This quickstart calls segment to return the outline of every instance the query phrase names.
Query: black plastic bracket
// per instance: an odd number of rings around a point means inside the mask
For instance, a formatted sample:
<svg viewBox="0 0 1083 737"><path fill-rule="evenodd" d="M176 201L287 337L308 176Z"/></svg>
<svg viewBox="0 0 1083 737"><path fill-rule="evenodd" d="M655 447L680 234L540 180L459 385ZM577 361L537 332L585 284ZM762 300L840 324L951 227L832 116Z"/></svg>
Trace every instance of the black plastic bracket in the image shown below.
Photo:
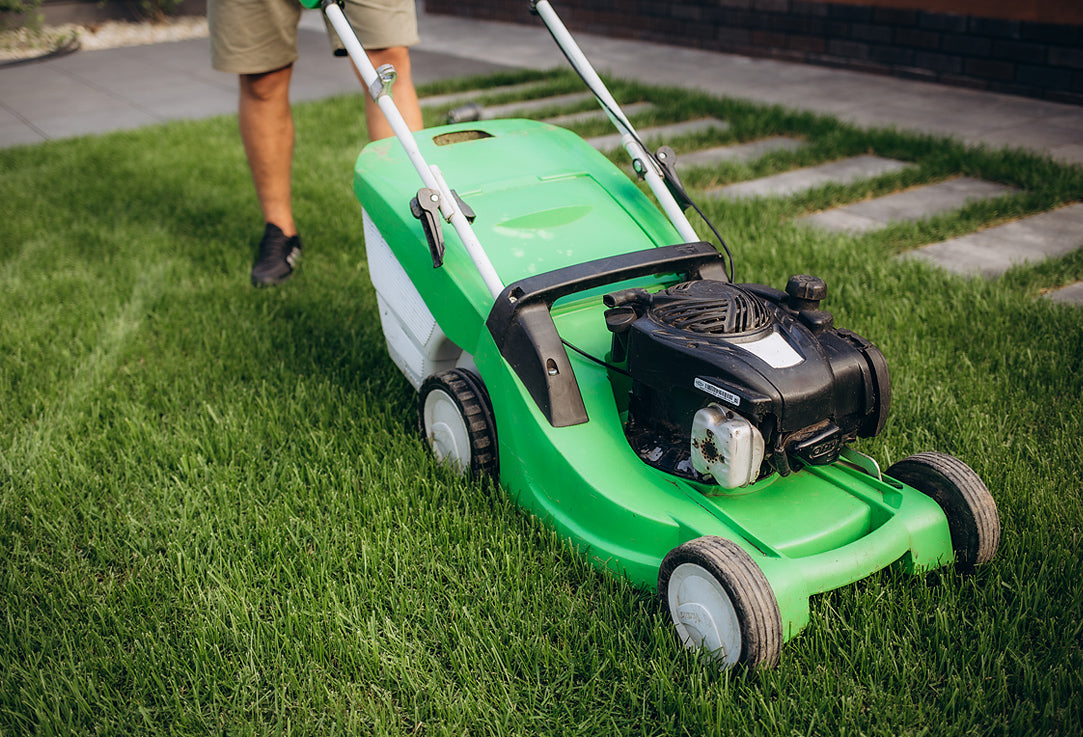
<svg viewBox="0 0 1083 737"><path fill-rule="evenodd" d="M476 220L476 214L458 194L453 188L451 193L459 210L471 225Z"/></svg>
<svg viewBox="0 0 1083 737"><path fill-rule="evenodd" d="M655 159L664 171L664 180L670 192L682 210L687 209L692 203L686 193L678 175L676 166L677 160L676 152L668 144L658 148L655 154Z"/></svg>
<svg viewBox="0 0 1083 737"><path fill-rule="evenodd" d="M415 218L420 219L429 246L434 268L442 266L445 249L442 231L440 210L440 197L439 193L429 188L421 188L416 197L411 200L410 205L411 212Z"/></svg>
<svg viewBox="0 0 1083 737"><path fill-rule="evenodd" d="M651 249L594 260L523 279L507 286L497 298L486 323L501 354L516 373L539 408L554 428L586 423L588 419L583 399L566 352L550 313L553 302L564 296L634 278L656 274L681 273L689 280L700 278L725 280L723 256L708 242L696 242Z"/></svg>

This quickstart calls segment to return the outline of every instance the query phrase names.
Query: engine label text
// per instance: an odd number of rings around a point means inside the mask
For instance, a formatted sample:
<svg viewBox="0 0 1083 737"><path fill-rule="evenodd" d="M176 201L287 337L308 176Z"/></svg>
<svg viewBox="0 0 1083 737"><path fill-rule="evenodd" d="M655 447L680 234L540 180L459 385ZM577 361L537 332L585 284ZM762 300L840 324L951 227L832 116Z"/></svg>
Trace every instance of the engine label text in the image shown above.
<svg viewBox="0 0 1083 737"><path fill-rule="evenodd" d="M735 407L739 406L741 401L740 397L730 392L724 390L697 377L694 381L694 387L730 404Z"/></svg>

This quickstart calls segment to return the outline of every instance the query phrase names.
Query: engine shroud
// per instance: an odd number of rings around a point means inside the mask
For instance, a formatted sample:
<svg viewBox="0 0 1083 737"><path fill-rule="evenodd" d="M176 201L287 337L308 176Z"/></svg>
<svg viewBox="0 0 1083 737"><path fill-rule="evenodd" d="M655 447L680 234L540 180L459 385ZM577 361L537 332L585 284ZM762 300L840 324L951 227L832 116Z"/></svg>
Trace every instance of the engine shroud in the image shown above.
<svg viewBox="0 0 1083 737"><path fill-rule="evenodd" d="M852 332L834 328L832 315L818 309L825 290L822 280L805 276L792 278L786 292L761 285L699 280L680 283L652 295L639 288L607 295L607 324L612 333L612 358L624 363L632 379L626 434L634 449L647 462L672 474L703 480L689 464L691 428L696 411L713 403L748 420L762 435L767 449L760 475L776 470L786 475L796 463L821 464L834 462L845 443L880 433L886 420L890 401L890 378L885 358L873 344Z"/></svg>

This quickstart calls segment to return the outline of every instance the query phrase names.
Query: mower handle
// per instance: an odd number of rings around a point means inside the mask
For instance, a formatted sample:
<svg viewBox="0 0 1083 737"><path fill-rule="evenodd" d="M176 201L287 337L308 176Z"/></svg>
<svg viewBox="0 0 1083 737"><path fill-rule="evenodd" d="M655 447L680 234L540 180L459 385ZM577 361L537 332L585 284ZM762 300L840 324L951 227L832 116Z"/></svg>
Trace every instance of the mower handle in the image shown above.
<svg viewBox="0 0 1083 737"><path fill-rule="evenodd" d="M553 303L561 297L634 278L658 274L681 273L688 278L715 278L726 280L722 255L708 242L695 242L650 249L608 257L574 265L522 279L507 286L498 296L486 322L488 328L501 355L516 373L552 426L562 427L586 423L588 419L580 390L563 344L550 313Z"/></svg>
<svg viewBox="0 0 1083 737"><path fill-rule="evenodd" d="M438 168L427 164L410 129L391 97L390 89L395 77L394 69L388 64L375 69L338 3L334 0L300 0L308 7L319 6L335 30L362 78L369 94L384 116L406 153L425 188L431 190L442 219L451 224L489 292L495 298L503 288L503 283L479 240L462 208L457 206L457 199L448 186Z"/></svg>
<svg viewBox="0 0 1083 737"><path fill-rule="evenodd" d="M665 182L665 176L656 159L648 152L638 134L590 62L553 8L548 0L530 0L530 10L540 18L572 67L590 90L621 136L621 143L634 163L639 162L642 166L641 175L656 198L663 211L682 238L689 242L699 241L699 237L685 215L684 210Z"/></svg>

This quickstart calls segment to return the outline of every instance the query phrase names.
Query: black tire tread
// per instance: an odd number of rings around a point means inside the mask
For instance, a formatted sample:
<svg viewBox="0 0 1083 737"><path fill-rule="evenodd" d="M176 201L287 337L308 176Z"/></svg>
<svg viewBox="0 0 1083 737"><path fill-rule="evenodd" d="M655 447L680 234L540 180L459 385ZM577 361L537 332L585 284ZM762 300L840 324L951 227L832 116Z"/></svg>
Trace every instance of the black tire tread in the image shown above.
<svg viewBox="0 0 1083 737"><path fill-rule="evenodd" d="M781 617L777 600L763 572L747 552L734 542L717 536L704 536L687 542L670 551L664 559L659 572L658 594L664 608L669 612L668 591L669 579L678 566L684 563L696 563L715 576L733 602L741 629L741 654L737 664L748 668L773 667L779 662L783 641Z"/></svg>
<svg viewBox="0 0 1083 737"><path fill-rule="evenodd" d="M440 388L450 395L457 404L466 426L471 448L469 473L475 477L490 476L498 479L498 451L495 422L488 394L481 379L468 370L456 368L436 373L426 378L419 390L418 416L418 427L423 439L427 440L427 430L424 425L424 408L425 398L433 389Z"/></svg>
<svg viewBox="0 0 1083 737"><path fill-rule="evenodd" d="M912 487L933 498L941 507L947 516L958 570L967 571L991 561L997 552L1001 535L1001 527L996 502L979 476L964 462L948 454L930 451L916 454L894 464L886 471L887 475Z"/></svg>

